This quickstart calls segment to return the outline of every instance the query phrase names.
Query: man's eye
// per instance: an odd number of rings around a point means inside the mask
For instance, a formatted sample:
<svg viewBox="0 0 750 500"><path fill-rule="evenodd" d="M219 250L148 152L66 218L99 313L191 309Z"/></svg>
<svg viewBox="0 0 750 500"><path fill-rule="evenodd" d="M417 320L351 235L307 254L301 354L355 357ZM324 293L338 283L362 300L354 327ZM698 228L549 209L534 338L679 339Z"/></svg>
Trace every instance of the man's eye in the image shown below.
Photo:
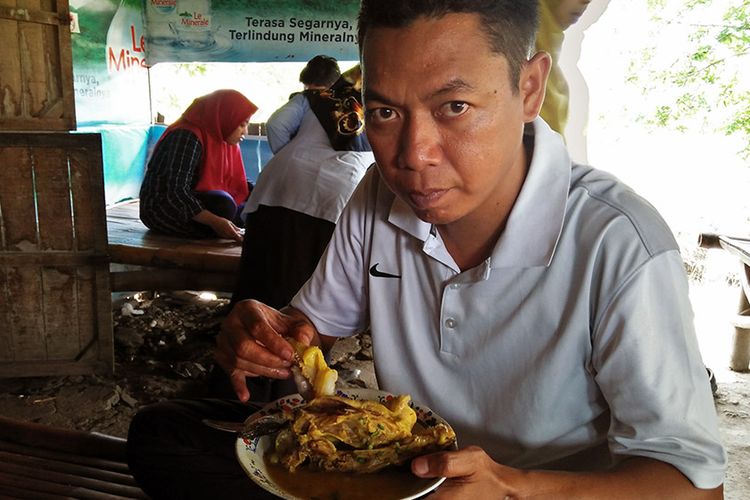
<svg viewBox="0 0 750 500"><path fill-rule="evenodd" d="M375 123L380 123L388 121L393 119L396 115L393 109L387 108L378 108L367 111L367 116Z"/></svg>
<svg viewBox="0 0 750 500"><path fill-rule="evenodd" d="M453 117L461 115L469 109L469 105L465 102L459 101L452 101L443 105L441 109L441 114L447 117Z"/></svg>

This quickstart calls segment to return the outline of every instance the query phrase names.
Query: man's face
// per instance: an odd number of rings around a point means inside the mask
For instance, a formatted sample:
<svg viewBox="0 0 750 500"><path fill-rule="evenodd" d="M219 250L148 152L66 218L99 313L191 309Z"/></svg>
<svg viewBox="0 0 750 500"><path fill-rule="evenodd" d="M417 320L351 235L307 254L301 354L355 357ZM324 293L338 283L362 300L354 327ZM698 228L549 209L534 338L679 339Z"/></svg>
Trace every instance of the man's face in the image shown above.
<svg viewBox="0 0 750 500"><path fill-rule="evenodd" d="M374 28L367 32L363 47L364 88L367 134L383 178L394 193L409 204L420 219L441 226L456 224L501 224L502 220L494 221L498 213L506 213L512 205L525 176L526 158L522 143L524 122L533 120L538 111L529 101L523 75L521 92L512 88L506 57L492 51L477 16L473 14L450 14L438 19L421 18L405 28Z"/></svg>

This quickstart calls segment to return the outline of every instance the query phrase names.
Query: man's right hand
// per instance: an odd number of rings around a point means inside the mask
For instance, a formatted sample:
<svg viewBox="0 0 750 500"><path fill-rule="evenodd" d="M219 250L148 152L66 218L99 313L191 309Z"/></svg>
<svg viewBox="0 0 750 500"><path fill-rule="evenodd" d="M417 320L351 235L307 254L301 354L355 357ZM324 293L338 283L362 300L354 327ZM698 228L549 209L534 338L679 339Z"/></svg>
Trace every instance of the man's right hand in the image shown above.
<svg viewBox="0 0 750 500"><path fill-rule="evenodd" d="M294 351L291 345L282 337L292 337L306 345L319 344L320 340L314 327L304 314L297 310L289 307L279 311L255 300L246 300L237 303L223 323L217 339L217 348L214 355L217 362L228 374L235 392L241 401L247 401L250 396L246 382L246 377L266 376L270 378L285 379L291 376L290 368Z"/></svg>

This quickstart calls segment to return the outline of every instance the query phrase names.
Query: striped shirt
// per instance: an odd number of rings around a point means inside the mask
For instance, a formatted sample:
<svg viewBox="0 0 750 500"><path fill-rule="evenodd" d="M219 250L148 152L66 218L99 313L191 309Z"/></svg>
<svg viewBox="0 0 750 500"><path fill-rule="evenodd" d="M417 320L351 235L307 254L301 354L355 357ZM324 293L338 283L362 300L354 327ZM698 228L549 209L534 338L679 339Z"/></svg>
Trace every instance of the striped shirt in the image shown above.
<svg viewBox="0 0 750 500"><path fill-rule="evenodd" d="M185 129L177 129L165 136L157 146L147 167L140 191L140 218L147 227L160 232L181 236L205 236L210 229L193 221L192 218L204 209L202 205L195 195L193 188L197 183L202 156L202 146L195 134Z"/></svg>

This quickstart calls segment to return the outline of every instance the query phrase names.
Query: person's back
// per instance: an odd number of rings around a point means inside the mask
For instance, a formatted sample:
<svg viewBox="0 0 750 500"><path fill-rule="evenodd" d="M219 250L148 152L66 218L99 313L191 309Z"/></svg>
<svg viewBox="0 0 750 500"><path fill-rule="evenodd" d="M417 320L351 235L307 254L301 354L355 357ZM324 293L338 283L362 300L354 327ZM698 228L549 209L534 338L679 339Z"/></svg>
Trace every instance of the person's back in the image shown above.
<svg viewBox="0 0 750 500"><path fill-rule="evenodd" d="M335 59L316 55L308 64L299 77L307 90L293 95L287 103L273 113L267 122L268 138L274 155L264 167L244 209L246 237L243 249L238 283L232 299L233 303L243 299L252 298L281 306L285 305L312 273L352 192L368 167L374 160L368 144L362 140L362 127L347 131L335 122L341 116L342 94L357 104L354 123L362 123L360 92L354 91L348 76L342 76L331 67ZM319 74L319 80L310 80L314 74ZM338 75L334 82L329 81L334 75Z"/></svg>
<svg viewBox="0 0 750 500"><path fill-rule="evenodd" d="M304 110L297 132L291 140L277 152L265 166L246 205L246 214L255 211L259 205L284 207L335 223L354 189L366 170L375 161L370 151L338 151L332 148L329 138L312 109L305 94L297 94L289 104Z"/></svg>

